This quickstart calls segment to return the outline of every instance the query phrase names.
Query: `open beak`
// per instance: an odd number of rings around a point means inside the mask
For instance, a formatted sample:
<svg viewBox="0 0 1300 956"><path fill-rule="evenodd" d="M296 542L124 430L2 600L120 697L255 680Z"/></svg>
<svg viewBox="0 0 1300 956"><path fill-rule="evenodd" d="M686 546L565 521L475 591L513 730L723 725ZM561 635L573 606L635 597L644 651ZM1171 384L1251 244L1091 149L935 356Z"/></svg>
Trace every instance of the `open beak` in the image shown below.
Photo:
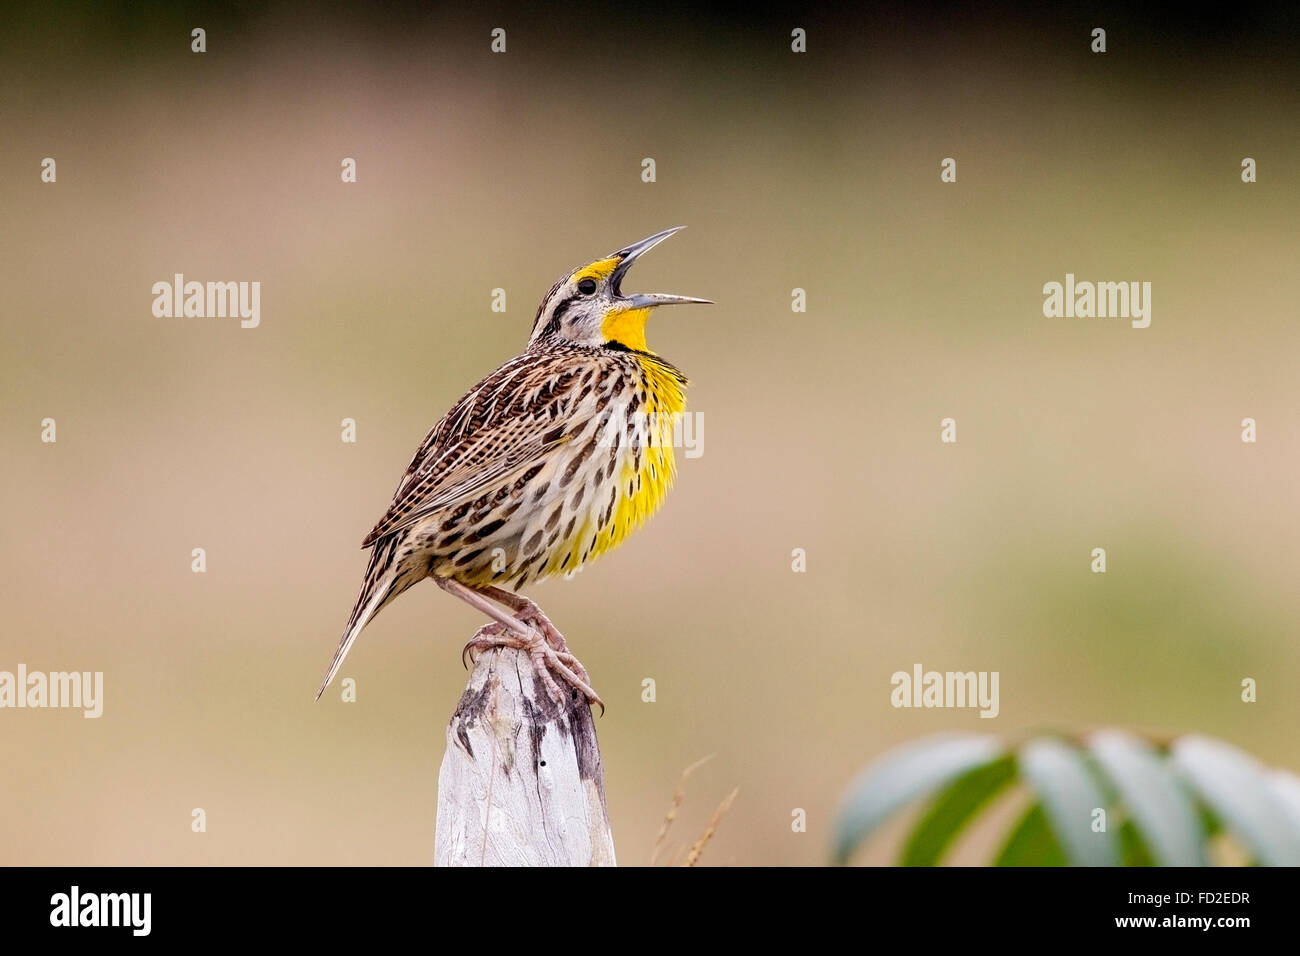
<svg viewBox="0 0 1300 956"><path fill-rule="evenodd" d="M610 257L620 260L611 277L611 282L614 293L624 299L631 308L650 308L662 305L683 304L712 304L711 300L701 298L658 293L639 293L624 295L621 291L621 281L632 264L647 251L686 227L680 226L659 232L614 253Z"/></svg>

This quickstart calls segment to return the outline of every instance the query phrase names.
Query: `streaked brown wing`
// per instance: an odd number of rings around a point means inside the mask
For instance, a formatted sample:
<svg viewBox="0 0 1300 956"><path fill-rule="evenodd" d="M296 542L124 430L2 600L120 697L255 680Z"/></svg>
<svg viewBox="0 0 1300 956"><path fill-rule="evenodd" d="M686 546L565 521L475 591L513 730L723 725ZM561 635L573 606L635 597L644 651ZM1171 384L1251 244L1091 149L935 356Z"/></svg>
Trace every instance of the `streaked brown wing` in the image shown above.
<svg viewBox="0 0 1300 956"><path fill-rule="evenodd" d="M549 356L527 352L494 371L463 396L425 438L400 481L390 508L363 541L362 548L370 547L381 537L403 529L437 512L457 506L534 465L546 449L565 440L562 410L586 372L587 382L594 374L594 367L574 361L573 355Z"/></svg>

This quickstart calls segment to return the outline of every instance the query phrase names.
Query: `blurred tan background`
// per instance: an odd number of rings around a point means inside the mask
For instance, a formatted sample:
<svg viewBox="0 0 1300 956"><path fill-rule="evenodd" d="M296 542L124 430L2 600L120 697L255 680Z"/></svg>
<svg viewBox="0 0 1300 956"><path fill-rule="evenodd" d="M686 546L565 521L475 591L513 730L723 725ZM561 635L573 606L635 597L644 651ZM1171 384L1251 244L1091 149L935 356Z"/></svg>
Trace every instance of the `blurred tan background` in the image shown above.
<svg viewBox="0 0 1300 956"><path fill-rule="evenodd" d="M932 11L701 22L680 11L611 20L608 10L344 15L335 7L243 6L231 15L151 6L7 13L0 55L3 102L0 559L0 669L104 671L104 717L88 721L75 711L0 710L0 864L428 864L436 783L445 726L466 678L457 653L480 620L431 585L412 590L368 627L343 670L358 683L358 703L311 699L349 611L366 562L359 547L424 433L470 384L524 347L538 300L563 271L669 225L690 226L635 267L627 288L710 296L718 305L654 316L650 344L693 378L692 408L704 413L704 457L680 460L679 485L659 516L620 550L574 577L532 589L589 668L610 709L598 724L619 861L644 864L681 769L702 756L672 838L690 842L731 787L741 792L703 859L710 864L822 864L839 795L858 769L893 744L945 728L1001 732L1108 725L1217 734L1274 763L1300 768L1297 621L1300 611L1298 148L1293 12L1194 26L1112 17L938 16ZM920 661L929 670L1000 670L1001 714L891 708L889 676ZM1041 286L1070 272L1081 279L1152 282L1152 321L1043 318ZM151 285L178 272L195 281L261 281L261 321L153 318ZM1107 26L1110 53L1088 53L1089 29ZM808 28L808 54L789 52L790 27ZM1240 703L1241 678L1259 680L1259 703ZM1108 574L1090 574L1091 548L1107 548ZM189 53L191 27L207 29L207 54ZM956 418L959 443L941 445L939 421ZM356 157L359 182L340 183L341 158ZM957 158L958 183L939 183L942 158ZM494 26L507 28L508 53L488 52ZM1259 183L1240 182L1244 156L1258 160ZM807 289L808 313L791 313L791 288ZM1245 416L1259 421L1258 444L1240 442ZM57 159L57 184L39 182L44 156ZM44 417L57 419L58 444L40 443ZM357 419L357 444L340 442L342 418ZM492 288L507 289L508 312L490 312ZM791 549L807 549L807 573L791 573ZM207 549L208 573L190 572L194 547ZM192 808L207 811L207 833L190 833ZM808 833L791 832L793 809L808 811ZM658 182L640 181L645 156L656 158ZM640 702L644 677L657 681L657 703ZM887 839L860 859L888 860Z"/></svg>

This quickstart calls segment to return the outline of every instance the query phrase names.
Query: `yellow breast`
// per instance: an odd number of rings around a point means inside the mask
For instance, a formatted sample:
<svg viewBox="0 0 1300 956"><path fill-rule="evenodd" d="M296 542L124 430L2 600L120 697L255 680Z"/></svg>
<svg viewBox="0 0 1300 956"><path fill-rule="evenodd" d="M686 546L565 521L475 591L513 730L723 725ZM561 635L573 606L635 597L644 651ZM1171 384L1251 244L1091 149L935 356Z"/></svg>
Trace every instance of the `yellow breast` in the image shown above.
<svg viewBox="0 0 1300 956"><path fill-rule="evenodd" d="M569 570L614 548L649 518L662 503L674 481L676 469L674 450L675 436L681 435L681 417L685 410L685 380L676 369L649 356L637 355L637 359L644 377L645 399L639 408L628 408L628 414L633 417L635 439L622 448L613 475L607 478L603 491L597 491L593 498L597 503L608 501L612 485L618 498L606 522L601 508L595 506L576 530L569 548L561 549L559 561ZM594 530L595 539L588 552L582 546Z"/></svg>

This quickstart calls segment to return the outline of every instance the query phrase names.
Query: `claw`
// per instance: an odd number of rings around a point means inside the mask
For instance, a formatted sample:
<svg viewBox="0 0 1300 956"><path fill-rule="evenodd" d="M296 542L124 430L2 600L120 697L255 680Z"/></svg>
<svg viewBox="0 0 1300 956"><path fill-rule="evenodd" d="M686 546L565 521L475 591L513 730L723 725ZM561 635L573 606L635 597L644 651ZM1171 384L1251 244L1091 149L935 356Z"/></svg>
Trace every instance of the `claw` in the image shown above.
<svg viewBox="0 0 1300 956"><path fill-rule="evenodd" d="M574 689L581 692L589 703L595 703L600 705L603 716L605 705L597 693L589 686L585 668L570 654L563 655L572 660L583 673L581 677L572 670L562 661L558 652L548 648L548 653L545 654L551 667L558 671Z"/></svg>
<svg viewBox="0 0 1300 956"><path fill-rule="evenodd" d="M549 644L547 658L575 689L581 691L588 702L600 705L602 717L606 711L604 703L589 685L590 679L588 672L578 659L568 651L567 643L562 635L537 604L525 598L523 606L516 615L517 619L539 631Z"/></svg>
<svg viewBox="0 0 1300 956"><path fill-rule="evenodd" d="M498 622L480 627L462 649L462 664L468 671L470 663L476 663L477 657L471 652L475 650L484 650L493 647L502 646L495 638L505 630Z"/></svg>
<svg viewBox="0 0 1300 956"><path fill-rule="evenodd" d="M605 712L605 704L589 684L590 678L586 669L574 655L567 651L554 648L542 633L530 626L531 638L509 633L501 624L489 624L480 628L462 650L462 663L465 664L467 654L475 661L472 651L504 647L511 647L527 651L532 662L538 680L549 697L561 706L567 705L572 699L553 678L552 671L559 675L575 692L580 692L588 703L600 705L602 717Z"/></svg>

